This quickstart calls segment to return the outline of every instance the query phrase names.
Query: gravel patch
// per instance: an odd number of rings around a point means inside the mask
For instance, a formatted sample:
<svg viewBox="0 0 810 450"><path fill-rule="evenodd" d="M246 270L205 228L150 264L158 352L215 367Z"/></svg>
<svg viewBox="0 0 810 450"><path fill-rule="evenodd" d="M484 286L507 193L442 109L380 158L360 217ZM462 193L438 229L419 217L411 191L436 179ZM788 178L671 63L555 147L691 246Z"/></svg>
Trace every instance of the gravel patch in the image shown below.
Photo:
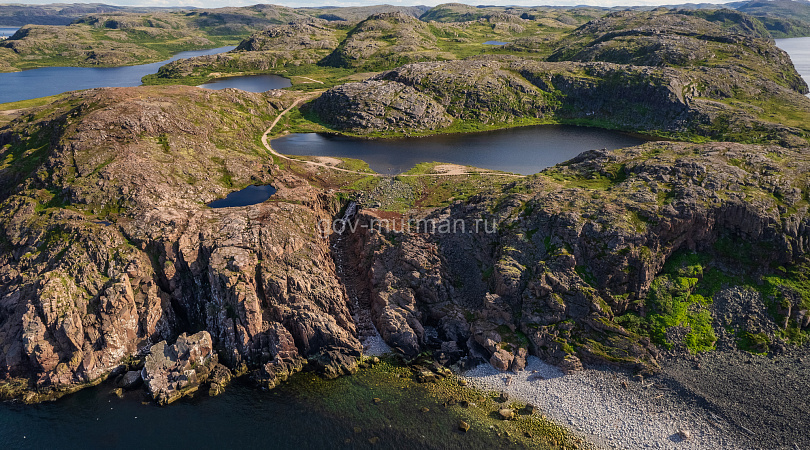
<svg viewBox="0 0 810 450"><path fill-rule="evenodd" d="M569 375L535 357L529 357L527 369L518 373L502 372L485 363L461 374L472 385L481 389L506 393L512 399L532 404L551 419L571 429L602 448L653 449L734 449L748 447L741 444L737 431L723 419L702 408L689 404L684 398L662 383L641 379L628 373L605 368L589 369Z"/></svg>
<svg viewBox="0 0 810 450"><path fill-rule="evenodd" d="M374 334L361 339L361 342L363 346L363 352L364 356L381 356L387 354L392 353L393 349L385 343L378 331L374 327Z"/></svg>
<svg viewBox="0 0 810 450"><path fill-rule="evenodd" d="M810 448L810 404L807 399L810 392L810 348L793 348L779 355L755 355L739 351L718 351L691 358L678 357L668 358L662 361L662 373L656 377L661 383L669 386L683 398L713 415L725 418L740 434L745 444L742 448L799 450Z"/></svg>

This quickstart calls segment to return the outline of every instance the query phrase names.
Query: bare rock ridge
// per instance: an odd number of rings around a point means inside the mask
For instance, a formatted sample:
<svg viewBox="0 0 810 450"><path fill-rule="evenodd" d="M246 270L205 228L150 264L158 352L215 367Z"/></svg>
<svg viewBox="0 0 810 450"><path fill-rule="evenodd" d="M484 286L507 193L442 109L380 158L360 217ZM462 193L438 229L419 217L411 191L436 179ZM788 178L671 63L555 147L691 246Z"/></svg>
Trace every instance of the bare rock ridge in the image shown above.
<svg viewBox="0 0 810 450"><path fill-rule="evenodd" d="M188 76L199 76L220 70L265 71L288 65L314 64L322 59L338 46L337 29L329 26L323 19L298 19L288 24L270 26L267 30L256 33L241 42L234 51L226 53L178 60L163 66L159 69L158 76L165 78L176 78Z"/></svg>
<svg viewBox="0 0 810 450"><path fill-rule="evenodd" d="M420 104L432 101L444 106L446 113L455 120L499 124L513 123L521 119L542 119L572 121L591 121L626 130L661 134L718 137L734 134L755 134L760 139L785 145L806 145L803 130L768 121L747 111L719 101L740 90L757 89L748 82L761 85L774 95L790 101L804 110L810 110L810 102L799 93L772 82L757 82L739 73L733 83L713 80L709 74L697 74L672 68L657 68L606 63L540 62L511 58L415 63L384 72L365 82L342 85L329 90L313 103L313 110L320 115L323 121L337 130L364 133L395 131L402 126L399 109L388 111L389 98L407 87L410 96L420 95ZM414 109L406 120L422 129L434 129L440 126L435 108ZM376 97L382 89L386 95Z"/></svg>
<svg viewBox="0 0 810 450"><path fill-rule="evenodd" d="M369 81L362 83L348 83L332 89L319 97L314 106L319 115L329 124L336 127L361 133L377 130L395 129L408 130L433 130L448 126L452 121L441 104L407 85L385 81Z"/></svg>
<svg viewBox="0 0 810 450"><path fill-rule="evenodd" d="M680 254L720 255L727 242L752 243L754 250L741 264L733 255L722 256L724 264L754 276L776 266L802 262L810 248L808 205L807 151L724 143L708 144L652 143L613 152L594 151L526 180L513 183L502 195L473 197L470 201L401 218L401 222L422 224L422 228L374 227L375 212L360 212L358 231L351 236L355 268L368 282L365 291L372 304L372 317L387 343L411 356L428 348L452 363L462 354L479 355L502 370L522 368L527 354L534 354L574 371L584 363L606 363L655 372L660 348L624 319L659 313L652 298L661 294L658 274ZM808 330L804 301L793 294L777 294L766 302L784 302L782 315L748 327ZM712 325L720 335L729 326L727 309ZM607 178L602 186L588 188L588 179L601 172ZM725 290L718 298L718 307L727 308L725 297L738 295ZM488 234L474 219L495 222ZM784 204L770 195L774 192L789 193ZM452 224L452 231L440 232L442 224ZM750 329L734 325L735 334Z"/></svg>
<svg viewBox="0 0 810 450"><path fill-rule="evenodd" d="M427 24L405 14L396 12L377 14L369 17L352 30L344 41L324 60L324 64L337 67L367 68L392 67L415 61L433 60L440 56L436 37Z"/></svg>
<svg viewBox="0 0 810 450"><path fill-rule="evenodd" d="M698 69L707 68L738 72L773 80L782 85L803 93L807 93L807 85L790 66L788 55L773 44L773 40L758 20L741 13L727 9L711 11L674 10L665 12L616 12L584 24L563 40L559 48L549 57L549 61L598 61L658 67L669 66Z"/></svg>

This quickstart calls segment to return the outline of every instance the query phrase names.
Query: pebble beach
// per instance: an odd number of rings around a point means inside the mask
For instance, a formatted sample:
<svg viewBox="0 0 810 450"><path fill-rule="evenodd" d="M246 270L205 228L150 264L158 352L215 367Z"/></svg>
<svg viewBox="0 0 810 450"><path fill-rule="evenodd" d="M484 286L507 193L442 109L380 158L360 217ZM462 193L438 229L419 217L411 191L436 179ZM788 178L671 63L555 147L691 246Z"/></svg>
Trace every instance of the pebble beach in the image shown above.
<svg viewBox="0 0 810 450"><path fill-rule="evenodd" d="M535 357L529 357L526 370L516 373L499 371L488 364L483 364L460 374L470 384L480 389L506 393L511 399L532 404L552 420L568 427L599 447L609 449L729 449L747 448L731 425L712 413L693 406L663 385L609 369L589 369L569 375Z"/></svg>

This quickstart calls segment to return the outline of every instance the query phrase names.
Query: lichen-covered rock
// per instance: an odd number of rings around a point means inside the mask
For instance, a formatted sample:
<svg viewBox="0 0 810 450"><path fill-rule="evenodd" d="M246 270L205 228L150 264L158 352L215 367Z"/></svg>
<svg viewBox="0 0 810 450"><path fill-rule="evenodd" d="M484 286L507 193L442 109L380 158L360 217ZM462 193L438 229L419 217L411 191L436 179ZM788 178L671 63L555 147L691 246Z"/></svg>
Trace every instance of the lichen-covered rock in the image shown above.
<svg viewBox="0 0 810 450"><path fill-rule="evenodd" d="M313 103L312 108L327 124L337 129L364 134L382 131L408 131L433 130L448 126L451 122L443 106L428 96L402 84L383 81L366 81L361 83L349 83L328 90Z"/></svg>
<svg viewBox="0 0 810 450"><path fill-rule="evenodd" d="M148 392L158 404L169 404L188 394L195 392L207 378L211 368L216 364L217 358L213 351L213 345L210 334L206 330L190 336L183 334L179 336L175 344L169 345L163 341L151 347L145 361L142 371L142 377Z"/></svg>
<svg viewBox="0 0 810 450"><path fill-rule="evenodd" d="M301 19L287 24L270 26L266 30L255 33L245 39L231 52L180 59L164 65L160 67L157 74L158 78L172 78L214 76L219 72L248 71L264 71L281 68L287 65L296 66L304 64L315 64L326 56L338 46L337 28L328 26L326 21L314 19Z"/></svg>
<svg viewBox="0 0 810 450"><path fill-rule="evenodd" d="M442 341L455 340L502 370L519 370L527 351L560 366L566 372L580 370L584 364L614 364L645 371L656 371L658 350L650 338L620 324L615 318L631 312L635 318L652 313L649 305L651 285L668 260L680 250L714 255L721 242L742 242L755 247L747 267L764 267L801 262L810 248L808 207L804 196L810 189L807 173L810 166L805 150L724 143L696 144L659 142L617 151L591 151L536 176L508 184L501 193L483 195L404 218L417 222L467 221L467 232L430 233L390 229L368 232L375 211L360 212L358 231L351 238L355 265L367 281L370 298L398 299L371 311L379 329L417 330L432 327L438 331L437 345L417 337L409 341L420 350L443 348ZM808 322L797 300L785 293L781 313L791 326L803 326ZM738 317L746 302L729 303L727 294L718 293L718 310ZM470 220L484 218L497 222L496 231L471 233ZM382 335L391 345L401 345L399 334ZM591 184L595 177L604 177L604 184ZM783 322L759 328L776 330ZM762 314L757 321L775 320Z"/></svg>
<svg viewBox="0 0 810 450"><path fill-rule="evenodd" d="M338 203L297 177L283 173L256 154L253 139L290 100L282 93L261 95L235 91L206 91L185 86L85 90L39 109L35 120L19 120L0 130L0 152L15 162L0 169L0 341L7 343L0 351L0 381L25 379L38 398L49 398L99 381L128 358L161 341L173 342L182 332L206 330L226 366L239 372L254 371L270 385L302 369L308 357L326 350L354 355L360 348L329 249L329 242L310 225L337 212ZM245 185L272 183L277 187L276 201L242 208L211 209L204 205ZM35 154L21 152L21 148L37 148Z"/></svg>
<svg viewBox="0 0 810 450"><path fill-rule="evenodd" d="M694 135L722 139L732 136L751 141L796 147L806 145L805 130L780 124L765 116L765 110L745 106L763 92L786 103L799 115L810 115L810 101L794 89L767 78L761 78L735 67L698 68L690 69L667 67L658 68L608 63L540 62L509 57L439 62L413 63L379 74L363 84L352 83L331 89L315 101L315 110L324 122L339 130L349 130L362 133L364 124L374 131L399 132L408 131L391 124L390 116L403 125L401 107L392 109L388 106L394 93L405 92L420 105L435 103L443 106L452 118L494 125L539 118L566 121L580 121L609 124L620 129L659 134ZM444 125L438 120L430 120L426 123L415 121L414 130L436 129ZM740 98L739 104L722 100ZM373 82L387 82L384 86Z"/></svg>
<svg viewBox="0 0 810 450"><path fill-rule="evenodd" d="M372 15L357 25L332 53L323 62L331 66L373 70L390 68L411 62L441 59L452 59L451 55L443 54L437 45L437 38L426 23L401 12L388 12Z"/></svg>
<svg viewBox="0 0 810 450"><path fill-rule="evenodd" d="M254 34L244 40L237 46L236 51L249 51L280 50L287 51L309 49L333 49L337 47L338 42L335 36L335 29L326 26L327 22L322 20L312 19L292 22L288 24L272 26L263 31Z"/></svg>
<svg viewBox="0 0 810 450"><path fill-rule="evenodd" d="M583 25L568 37L550 57L551 61L599 61L646 66L705 67L729 68L760 78L771 79L777 83L802 93L807 93L807 86L789 62L789 55L774 45L770 35L761 22L746 14L725 9L712 11L699 11L677 10L642 12L625 11L612 13Z"/></svg>

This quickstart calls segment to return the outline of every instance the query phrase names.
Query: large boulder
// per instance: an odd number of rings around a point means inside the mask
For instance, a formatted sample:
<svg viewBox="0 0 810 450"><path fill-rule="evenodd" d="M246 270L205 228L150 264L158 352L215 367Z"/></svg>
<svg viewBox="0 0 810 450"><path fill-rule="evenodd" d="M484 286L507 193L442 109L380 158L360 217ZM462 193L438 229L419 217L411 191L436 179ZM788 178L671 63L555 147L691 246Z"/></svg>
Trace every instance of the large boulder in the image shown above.
<svg viewBox="0 0 810 450"><path fill-rule="evenodd" d="M169 404L188 394L195 392L207 378L211 368L216 364L217 358L213 351L213 346L210 334L206 331L202 331L188 337L185 333L179 337L174 345L168 345L164 340L151 347L150 354L146 357L142 374L147 390L155 401L159 404Z"/></svg>

